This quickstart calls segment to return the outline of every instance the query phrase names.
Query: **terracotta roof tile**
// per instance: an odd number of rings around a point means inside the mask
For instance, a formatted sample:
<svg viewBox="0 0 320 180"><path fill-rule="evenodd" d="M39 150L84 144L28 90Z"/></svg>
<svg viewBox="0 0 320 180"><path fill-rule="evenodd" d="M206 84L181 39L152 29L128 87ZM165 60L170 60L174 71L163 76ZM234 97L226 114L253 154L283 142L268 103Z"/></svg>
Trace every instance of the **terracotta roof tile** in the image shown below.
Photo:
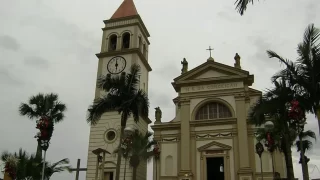
<svg viewBox="0 0 320 180"><path fill-rule="evenodd" d="M138 13L134 3L133 0L124 0L120 6L112 16L110 19L115 19L125 17L131 16L138 15Z"/></svg>

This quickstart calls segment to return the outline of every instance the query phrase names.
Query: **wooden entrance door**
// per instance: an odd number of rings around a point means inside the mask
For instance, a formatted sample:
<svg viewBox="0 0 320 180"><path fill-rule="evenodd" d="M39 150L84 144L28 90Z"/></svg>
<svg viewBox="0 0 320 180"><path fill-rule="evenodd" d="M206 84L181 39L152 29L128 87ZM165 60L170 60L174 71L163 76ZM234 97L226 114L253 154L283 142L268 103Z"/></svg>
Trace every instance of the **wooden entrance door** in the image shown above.
<svg viewBox="0 0 320 180"><path fill-rule="evenodd" d="M104 180L114 180L114 173L112 172L105 172L104 175Z"/></svg>

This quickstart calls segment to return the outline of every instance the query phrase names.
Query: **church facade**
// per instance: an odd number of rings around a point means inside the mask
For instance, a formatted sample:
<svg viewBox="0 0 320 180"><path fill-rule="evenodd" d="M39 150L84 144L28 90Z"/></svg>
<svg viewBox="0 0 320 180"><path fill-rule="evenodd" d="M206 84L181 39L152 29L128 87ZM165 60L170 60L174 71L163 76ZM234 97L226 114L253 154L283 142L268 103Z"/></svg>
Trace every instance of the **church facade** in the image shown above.
<svg viewBox="0 0 320 180"><path fill-rule="evenodd" d="M153 126L154 137L159 143L161 151L160 158L153 161L153 180L209 180L213 179L224 180L246 180L261 179L260 160L255 151L255 128L247 123L247 116L250 108L261 95L260 91L250 88L254 81L254 76L240 67L240 55L235 55L235 66L230 66L217 62L211 57L199 66L189 70L187 60L183 61L182 74L173 81L172 85L178 96L173 100L176 110L175 118L168 122L161 121L158 117ZM129 71L132 64L139 64L141 68L140 81L140 89L148 92L149 73L152 69L149 64L148 53L150 43L148 39L150 35L146 27L138 13L132 0L124 0L120 6L109 20L104 21L101 50L96 56L98 57L98 65L97 78L102 75L111 74L115 75ZM86 180L114 180L117 160L116 156L113 152L119 146L120 124L120 115L116 112L108 112L103 115L98 123L90 128L90 133L87 164ZM284 157L279 153L275 152L272 159L269 153L264 152L262 156L264 179L272 179L273 163L275 171L280 173L281 177L286 177ZM147 118L141 118L137 124L131 118L127 121L127 126L134 127L144 134L148 129L151 120ZM122 157L120 179L132 180L132 170ZM147 180L147 162L141 162L137 172L137 180ZM98 148L108 151L103 159L97 157ZM105 93L96 87L95 98L102 97Z"/></svg>
<svg viewBox="0 0 320 180"><path fill-rule="evenodd" d="M181 75L172 82L173 87L178 95L173 101L176 107L176 114L173 120L169 122L162 122L158 119L152 127L155 139L159 142L161 153L159 160L154 161L154 180L209 180L213 179L224 180L243 180L262 179L261 173L260 158L255 152L255 127L248 124L247 116L251 106L258 100L262 93L250 87L254 81L254 76L247 71L241 69L240 62L240 56L236 53L234 67L216 62L211 56L206 62L188 72L186 59L182 62L183 66ZM262 156L262 163L264 179L272 179L273 167L275 172L279 172L281 177L286 177L285 166L285 161L283 155L278 152L273 153L273 158L266 150Z"/></svg>

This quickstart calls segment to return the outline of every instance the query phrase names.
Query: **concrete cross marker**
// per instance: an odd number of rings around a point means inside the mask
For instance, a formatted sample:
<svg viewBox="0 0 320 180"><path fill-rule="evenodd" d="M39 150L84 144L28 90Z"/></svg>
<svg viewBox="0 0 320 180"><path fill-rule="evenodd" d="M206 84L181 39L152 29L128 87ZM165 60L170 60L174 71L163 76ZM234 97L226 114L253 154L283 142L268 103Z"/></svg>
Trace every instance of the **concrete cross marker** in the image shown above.
<svg viewBox="0 0 320 180"><path fill-rule="evenodd" d="M77 168L70 168L70 170L71 172L76 171L76 176L75 180L79 180L79 172L82 171L87 171L87 168L80 168L80 159L78 159L77 162Z"/></svg>

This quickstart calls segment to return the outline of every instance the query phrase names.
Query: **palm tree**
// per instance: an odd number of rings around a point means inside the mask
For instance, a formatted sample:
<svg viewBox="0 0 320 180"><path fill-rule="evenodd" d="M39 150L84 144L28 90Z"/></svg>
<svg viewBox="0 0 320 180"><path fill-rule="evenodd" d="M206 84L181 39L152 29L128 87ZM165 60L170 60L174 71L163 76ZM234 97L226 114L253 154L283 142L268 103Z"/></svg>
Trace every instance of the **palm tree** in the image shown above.
<svg viewBox="0 0 320 180"><path fill-rule="evenodd" d="M273 89L269 89L266 93L264 93L260 100L253 106L249 114L249 121L257 126L263 125L266 121L266 118L270 118L275 124L275 128L274 130L281 141L281 148L285 156L287 172L288 179L294 179L294 174L292 162L292 153L291 148L293 140L293 137L296 137L296 131L289 127L288 123L290 119L287 114L286 104L294 99L298 100L302 105L306 104L306 98L302 96L297 96L295 92L294 92L289 84L283 79L279 79L273 82L275 86Z"/></svg>
<svg viewBox="0 0 320 180"><path fill-rule="evenodd" d="M17 152L13 153L13 154L6 151L1 154L1 161L5 161L7 157L12 156L13 156L19 159L17 169L17 174L16 179L20 180L25 179L40 179L41 177L42 164L41 159L37 159L35 155L33 154L30 155L25 151L20 148L18 154ZM67 159L63 159L53 164L46 162L44 163L47 164L45 171L45 176L46 180L49 180L53 173L65 171L70 169L69 160Z"/></svg>
<svg viewBox="0 0 320 180"><path fill-rule="evenodd" d="M146 132L146 134L144 135L137 130L133 133L132 137L132 142L131 147L128 148L129 150L127 154L128 156L130 166L134 169L133 170L132 180L136 180L137 178L137 169L141 162L142 161L146 161L150 160L151 157L153 157L154 153L153 154L152 147L158 143L154 140L152 140L150 139L153 134L150 132ZM116 152L118 151L117 149Z"/></svg>
<svg viewBox="0 0 320 180"><path fill-rule="evenodd" d="M30 97L28 103L21 103L20 107L19 108L20 115L25 116L32 120L36 119L40 119L43 116L47 116L53 123L57 123L61 122L64 118L64 112L66 109L66 105L59 101L58 99L58 95L53 93L48 94L44 94L40 93L35 96ZM40 142L38 142L37 150L36 154L37 158L42 158L42 151L40 146Z"/></svg>
<svg viewBox="0 0 320 180"><path fill-rule="evenodd" d="M130 69L130 71L128 74L122 73L121 75L117 75L111 76L111 74L107 74L106 76L101 76L98 80L97 87L107 92L106 96L95 99L88 111L88 115L87 122L94 126L99 120L103 113L108 112L114 111L118 111L121 116L121 122L120 143L122 140L123 136L126 125L128 118L132 116L134 121L137 122L139 121L139 116L144 118L148 117L149 109L149 101L147 95L144 91L139 89L139 82L140 66L136 64L133 64ZM119 180L121 160L121 148L117 155L116 180Z"/></svg>
<svg viewBox="0 0 320 180"><path fill-rule="evenodd" d="M303 42L299 43L297 49L298 57L295 63L287 59L285 59L273 51L269 50L267 52L270 58L274 58L278 59L281 63L285 64L286 68L273 76L273 79L276 79L280 77L288 80L296 92L301 95L308 97L308 103L310 108L306 109L307 111L312 113L316 116L318 120L319 132L320 134L320 75L319 71L320 67L320 46L319 39L320 33L319 29L315 28L313 23L306 28L303 39Z"/></svg>
<svg viewBox="0 0 320 180"><path fill-rule="evenodd" d="M305 180L309 180L308 164L307 166L307 164L309 160L305 155L306 150L308 150L312 148L312 142L307 138L311 138L316 139L316 136L314 132L309 130L308 131L302 132L299 135L299 140L296 141L296 143L297 151L300 152L300 159L299 163L301 163L303 175L303 179Z"/></svg>
<svg viewBox="0 0 320 180"><path fill-rule="evenodd" d="M36 159L34 155L30 155L25 151L20 148L18 154L17 152L13 153L13 154L6 151L1 154L1 161L5 161L6 158L10 156L13 156L19 159L17 168L16 177L18 179L24 179L30 177L36 178L40 178L40 176L36 176L37 172L38 168L37 170L35 163L40 162L42 161L38 159ZM39 175L41 174L39 173L38 173ZM38 172L40 172L39 170Z"/></svg>

